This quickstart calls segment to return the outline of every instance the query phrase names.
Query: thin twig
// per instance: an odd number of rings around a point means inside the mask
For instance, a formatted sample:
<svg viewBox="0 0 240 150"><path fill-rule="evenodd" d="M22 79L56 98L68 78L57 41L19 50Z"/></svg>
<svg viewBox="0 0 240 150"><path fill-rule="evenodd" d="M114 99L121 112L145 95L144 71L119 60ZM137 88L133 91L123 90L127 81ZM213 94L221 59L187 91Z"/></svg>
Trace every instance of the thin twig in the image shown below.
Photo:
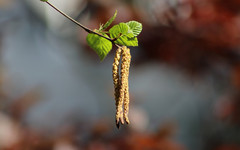
<svg viewBox="0 0 240 150"><path fill-rule="evenodd" d="M116 38L112 39L104 36L103 35L96 32L86 27L69 16L60 10L55 6L49 2L47 1L45 1L46 3L57 11L64 16L70 20L74 23L76 24L86 31L86 32L95 34L108 40L112 42L113 42L117 39Z"/></svg>

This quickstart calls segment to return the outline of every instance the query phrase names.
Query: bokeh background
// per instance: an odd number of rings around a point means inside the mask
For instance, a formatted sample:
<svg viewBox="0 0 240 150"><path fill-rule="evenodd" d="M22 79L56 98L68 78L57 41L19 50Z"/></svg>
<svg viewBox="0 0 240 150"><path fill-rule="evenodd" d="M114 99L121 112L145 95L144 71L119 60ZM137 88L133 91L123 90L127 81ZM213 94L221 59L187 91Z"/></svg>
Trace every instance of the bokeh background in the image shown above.
<svg viewBox="0 0 240 150"><path fill-rule="evenodd" d="M35 0L0 0L0 150L7 150L147 150L240 150L240 25L240 0L234 0L77 0L48 0L59 8L91 29L98 28L99 24L107 21L117 8L119 14L113 24L135 20L143 23L143 31L139 37L139 47L131 48L132 60L130 71L130 116L131 124L120 128L120 130L116 129L114 120L115 112L111 71L115 48L102 63L95 52L87 46L85 40L87 33L83 30L59 14L45 3Z"/></svg>

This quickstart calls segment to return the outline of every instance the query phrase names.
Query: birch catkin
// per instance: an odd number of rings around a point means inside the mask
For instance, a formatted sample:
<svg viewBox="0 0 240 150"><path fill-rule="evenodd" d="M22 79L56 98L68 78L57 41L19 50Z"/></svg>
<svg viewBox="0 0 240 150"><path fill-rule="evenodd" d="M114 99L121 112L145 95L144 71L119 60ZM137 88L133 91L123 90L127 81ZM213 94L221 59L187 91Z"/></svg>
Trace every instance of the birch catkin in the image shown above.
<svg viewBox="0 0 240 150"><path fill-rule="evenodd" d="M123 112L122 107L119 102L120 92L120 85L119 68L120 62L122 51L123 50L119 47L116 52L116 56L115 54L113 65L112 72L114 87L115 104L116 106L116 123L119 128L119 121L124 122L123 119Z"/></svg>
<svg viewBox="0 0 240 150"><path fill-rule="evenodd" d="M116 124L119 129L120 123L124 124L124 119L128 125L130 122L128 118L129 104L129 94L128 81L130 62L131 58L130 51L126 46L122 46L124 47L120 47L117 49L113 64L113 74L114 92L116 104ZM121 55L122 56L121 65L121 71L120 69L119 71ZM124 106L124 111L123 109ZM119 75L120 73L120 77Z"/></svg>
<svg viewBox="0 0 240 150"><path fill-rule="evenodd" d="M125 100L124 101L124 118L127 124L131 123L130 122L128 117L129 107L129 100L130 102L129 97L129 86L128 82L129 82L128 80L129 76L129 72L130 64L131 60L130 49L127 48L126 51L126 77L127 75L126 80L126 85L124 93Z"/></svg>
<svg viewBox="0 0 240 150"><path fill-rule="evenodd" d="M124 94L127 84L126 85L127 81L127 67L126 69L127 65L127 61L126 48L125 46L123 47L122 48L122 58L121 67L120 76L121 74L120 81L119 97L119 106L118 108L122 110L123 104L125 100L125 94ZM124 120L121 120L121 123L124 124ZM122 116L123 118L123 113Z"/></svg>

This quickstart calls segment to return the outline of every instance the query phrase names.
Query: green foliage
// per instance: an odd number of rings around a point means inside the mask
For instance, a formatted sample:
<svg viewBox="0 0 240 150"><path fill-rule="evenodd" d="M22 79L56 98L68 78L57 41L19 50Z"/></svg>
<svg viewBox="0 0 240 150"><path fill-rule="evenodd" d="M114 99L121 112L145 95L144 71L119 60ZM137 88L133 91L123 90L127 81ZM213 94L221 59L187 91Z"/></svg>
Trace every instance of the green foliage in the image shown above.
<svg viewBox="0 0 240 150"><path fill-rule="evenodd" d="M114 26L109 30L110 36L110 37L114 39L115 38L117 38L117 40L113 42L120 45L131 46L138 46L138 41L136 37L134 35L132 31L131 31L129 26L125 23L119 23L119 24Z"/></svg>
<svg viewBox="0 0 240 150"><path fill-rule="evenodd" d="M87 42L90 47L97 53L101 60L101 61L105 58L112 48L112 42L111 42L108 40L95 34L90 33L90 34L87 35ZM103 36L109 37L106 34Z"/></svg>
<svg viewBox="0 0 240 150"><path fill-rule="evenodd" d="M105 24L102 28L102 30L104 30L111 25L111 24L115 19L117 15L117 10L116 10L113 16L113 17L110 18Z"/></svg>
<svg viewBox="0 0 240 150"><path fill-rule="evenodd" d="M139 35L141 33L142 29L142 24L136 21L130 21L126 23L130 28L130 31L131 29L135 37Z"/></svg>
<svg viewBox="0 0 240 150"><path fill-rule="evenodd" d="M41 0L39 1L45 2L49 1L47 0Z"/></svg>
<svg viewBox="0 0 240 150"><path fill-rule="evenodd" d="M113 40L109 40L99 36L93 33L89 33L87 37L87 42L90 47L93 48L100 58L102 60L104 59L111 50L112 48L112 42L114 42L116 44L124 46L138 46L138 41L137 36L141 33L142 29L142 24L136 21L130 21L126 23L120 23L116 25L113 26L108 32L103 30L109 27L116 17L117 15L117 11L115 11L115 13L104 25L100 25L100 26L98 30L95 29L94 31L109 38L109 36L105 33L109 33L110 37Z"/></svg>

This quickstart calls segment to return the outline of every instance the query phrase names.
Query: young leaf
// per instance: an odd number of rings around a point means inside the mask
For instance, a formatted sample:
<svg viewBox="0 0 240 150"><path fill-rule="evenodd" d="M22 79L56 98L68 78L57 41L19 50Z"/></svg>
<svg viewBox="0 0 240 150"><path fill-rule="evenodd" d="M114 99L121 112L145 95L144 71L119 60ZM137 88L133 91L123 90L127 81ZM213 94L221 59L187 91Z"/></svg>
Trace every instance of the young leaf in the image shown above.
<svg viewBox="0 0 240 150"><path fill-rule="evenodd" d="M138 41L136 37L134 35L132 31L129 26L125 23L119 23L119 24L114 26L109 30L110 36L112 39L117 38L117 40L113 42L120 45L131 46L138 46Z"/></svg>
<svg viewBox="0 0 240 150"><path fill-rule="evenodd" d="M110 26L111 24L115 19L117 15L117 10L116 10L113 16L113 17L110 18L105 24L102 28L101 30L103 30Z"/></svg>
<svg viewBox="0 0 240 150"><path fill-rule="evenodd" d="M119 23L118 25L114 25L109 31L110 35L113 34L117 34L120 35L118 34L126 35L128 33L129 29L128 25L125 23Z"/></svg>
<svg viewBox="0 0 240 150"><path fill-rule="evenodd" d="M141 33L142 29L142 24L136 21L130 21L126 23L130 28L130 31L131 29L135 37L136 36L137 36Z"/></svg>
<svg viewBox="0 0 240 150"><path fill-rule="evenodd" d="M88 34L86 39L89 46L97 53L100 58L101 62L104 59L111 50L112 48L112 43L108 40L95 34L90 33ZM103 36L109 37L106 34Z"/></svg>

